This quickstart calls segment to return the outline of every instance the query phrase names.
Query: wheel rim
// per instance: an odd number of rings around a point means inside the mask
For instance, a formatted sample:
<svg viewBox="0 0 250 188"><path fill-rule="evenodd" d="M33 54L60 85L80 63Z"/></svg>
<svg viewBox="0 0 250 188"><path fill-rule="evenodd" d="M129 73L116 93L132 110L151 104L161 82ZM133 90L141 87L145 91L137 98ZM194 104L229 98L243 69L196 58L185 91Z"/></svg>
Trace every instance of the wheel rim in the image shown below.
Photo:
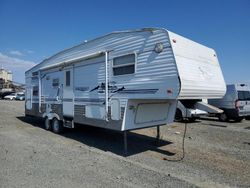
<svg viewBox="0 0 250 188"><path fill-rule="evenodd" d="M53 123L53 129L56 131L60 130L59 129L59 122L56 118Z"/></svg>
<svg viewBox="0 0 250 188"><path fill-rule="evenodd" d="M222 113L224 114L220 114L222 115L220 116L222 121L225 121L227 118L226 114Z"/></svg>
<svg viewBox="0 0 250 188"><path fill-rule="evenodd" d="M46 117L45 124L45 128L46 130L50 129L50 120L47 118Z"/></svg>

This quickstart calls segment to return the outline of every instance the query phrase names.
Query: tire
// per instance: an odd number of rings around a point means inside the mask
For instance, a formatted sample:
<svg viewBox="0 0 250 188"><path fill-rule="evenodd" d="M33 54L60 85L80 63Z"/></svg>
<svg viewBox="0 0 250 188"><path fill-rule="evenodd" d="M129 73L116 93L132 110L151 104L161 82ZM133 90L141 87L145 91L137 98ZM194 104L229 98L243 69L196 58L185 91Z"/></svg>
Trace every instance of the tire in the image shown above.
<svg viewBox="0 0 250 188"><path fill-rule="evenodd" d="M235 118L234 121L236 122L240 122L244 119L241 117L237 117L239 118Z"/></svg>
<svg viewBox="0 0 250 188"><path fill-rule="evenodd" d="M64 126L63 128L62 122L63 121L61 121L56 118L54 118L52 122L52 131L57 134L58 134L62 132L63 132Z"/></svg>
<svg viewBox="0 0 250 188"><path fill-rule="evenodd" d="M45 130L51 130L52 126L50 125L52 124L51 120L48 119L48 117L46 117L44 122L44 126Z"/></svg>
<svg viewBox="0 0 250 188"><path fill-rule="evenodd" d="M175 116L175 120L176 122L180 122L183 121L183 118L181 110L177 108L176 111Z"/></svg>
<svg viewBox="0 0 250 188"><path fill-rule="evenodd" d="M195 117L191 117L187 119L189 120L187 121L191 122L195 122L197 118Z"/></svg>
<svg viewBox="0 0 250 188"><path fill-rule="evenodd" d="M219 120L223 122L229 121L228 120L228 118L226 114L225 113L221 113L219 116Z"/></svg>
<svg viewBox="0 0 250 188"><path fill-rule="evenodd" d="M245 118L246 120L250 120L250 116L246 116Z"/></svg>

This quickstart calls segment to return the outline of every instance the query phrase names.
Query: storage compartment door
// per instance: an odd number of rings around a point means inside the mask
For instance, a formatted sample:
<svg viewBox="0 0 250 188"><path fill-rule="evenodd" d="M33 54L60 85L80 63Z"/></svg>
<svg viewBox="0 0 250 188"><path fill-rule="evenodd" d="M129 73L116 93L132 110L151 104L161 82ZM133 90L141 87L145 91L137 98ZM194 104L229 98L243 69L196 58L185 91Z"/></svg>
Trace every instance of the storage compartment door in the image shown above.
<svg viewBox="0 0 250 188"><path fill-rule="evenodd" d="M105 120L106 115L105 106L103 105L87 105L86 108L86 114L85 114L87 118L89 118L100 119Z"/></svg>
<svg viewBox="0 0 250 188"><path fill-rule="evenodd" d="M158 122L165 121L167 118L167 116L169 108L169 104L167 103L154 103L152 104L138 104L137 111L135 117L135 124L140 124Z"/></svg>
<svg viewBox="0 0 250 188"><path fill-rule="evenodd" d="M111 119L114 120L120 120L121 118L121 114L120 101L117 99L112 99L111 102Z"/></svg>

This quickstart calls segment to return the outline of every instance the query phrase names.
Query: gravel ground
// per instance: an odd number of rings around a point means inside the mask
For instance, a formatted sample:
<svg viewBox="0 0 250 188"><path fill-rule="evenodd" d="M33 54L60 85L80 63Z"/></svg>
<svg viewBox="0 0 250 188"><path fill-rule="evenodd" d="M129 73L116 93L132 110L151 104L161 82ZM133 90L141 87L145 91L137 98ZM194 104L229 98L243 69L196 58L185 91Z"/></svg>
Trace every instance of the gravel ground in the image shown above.
<svg viewBox="0 0 250 188"><path fill-rule="evenodd" d="M128 146L129 152L127 157L123 157L123 136L118 132L85 126L79 127L73 130L69 130L60 135L44 130L42 121L24 117L24 103L20 101L0 101L0 188L13 187L124 187L250 187L250 121L244 121L240 123L225 123L219 122L212 118L204 118L194 123L187 124L187 132L185 142L185 158L181 160L183 155L182 148L182 139L185 123L175 123L171 125L161 127L161 142L155 143L156 128L144 129L128 133Z"/></svg>

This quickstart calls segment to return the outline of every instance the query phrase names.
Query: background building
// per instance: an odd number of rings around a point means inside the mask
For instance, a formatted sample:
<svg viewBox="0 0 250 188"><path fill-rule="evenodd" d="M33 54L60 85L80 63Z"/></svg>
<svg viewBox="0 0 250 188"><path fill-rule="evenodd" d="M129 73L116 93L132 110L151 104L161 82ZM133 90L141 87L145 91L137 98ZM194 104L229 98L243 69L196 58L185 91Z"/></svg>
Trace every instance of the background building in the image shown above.
<svg viewBox="0 0 250 188"><path fill-rule="evenodd" d="M12 81L12 72L4 69L2 67L0 70L0 79L1 79L7 82L8 81Z"/></svg>
<svg viewBox="0 0 250 188"><path fill-rule="evenodd" d="M8 89L12 88L12 72L4 69L2 67L0 70L0 90L3 89Z"/></svg>

